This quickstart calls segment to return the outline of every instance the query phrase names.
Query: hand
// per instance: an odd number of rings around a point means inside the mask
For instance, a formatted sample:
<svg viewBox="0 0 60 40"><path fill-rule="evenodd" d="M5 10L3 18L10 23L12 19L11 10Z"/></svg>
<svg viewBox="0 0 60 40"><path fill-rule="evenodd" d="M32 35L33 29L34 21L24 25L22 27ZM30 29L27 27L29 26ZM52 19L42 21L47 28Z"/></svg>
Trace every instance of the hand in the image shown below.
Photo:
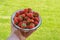
<svg viewBox="0 0 60 40"><path fill-rule="evenodd" d="M25 32L15 28L15 27L12 26L11 28L13 33L21 40L26 40L26 38L32 34L35 30L27 32Z"/></svg>

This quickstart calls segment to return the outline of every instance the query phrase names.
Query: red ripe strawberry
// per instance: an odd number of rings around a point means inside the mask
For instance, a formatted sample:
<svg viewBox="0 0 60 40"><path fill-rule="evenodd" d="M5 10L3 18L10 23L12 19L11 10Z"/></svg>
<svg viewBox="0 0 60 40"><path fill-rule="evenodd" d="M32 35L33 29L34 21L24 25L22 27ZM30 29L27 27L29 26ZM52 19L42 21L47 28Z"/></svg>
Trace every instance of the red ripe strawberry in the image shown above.
<svg viewBox="0 0 60 40"><path fill-rule="evenodd" d="M33 23L29 23L31 24L27 27L30 29L35 27L35 24Z"/></svg>
<svg viewBox="0 0 60 40"><path fill-rule="evenodd" d="M29 13L25 13L26 17L28 14Z"/></svg>
<svg viewBox="0 0 60 40"><path fill-rule="evenodd" d="M27 9L31 11L33 9L29 8Z"/></svg>
<svg viewBox="0 0 60 40"><path fill-rule="evenodd" d="M19 16L19 12L16 12L16 15L14 16L18 17Z"/></svg>
<svg viewBox="0 0 60 40"><path fill-rule="evenodd" d="M26 23L22 23L21 26L21 28L26 28L27 24L26 26Z"/></svg>
<svg viewBox="0 0 60 40"><path fill-rule="evenodd" d="M29 18L27 20L28 23L33 22L34 22L34 20Z"/></svg>
<svg viewBox="0 0 60 40"><path fill-rule="evenodd" d="M19 21L22 21L23 19L22 15L19 15L18 19L19 17Z"/></svg>
<svg viewBox="0 0 60 40"><path fill-rule="evenodd" d="M31 22L29 17L27 20L28 23Z"/></svg>
<svg viewBox="0 0 60 40"><path fill-rule="evenodd" d="M35 17L34 20L39 21L39 17Z"/></svg>
<svg viewBox="0 0 60 40"><path fill-rule="evenodd" d="M25 17L25 14L22 14L22 17Z"/></svg>
<svg viewBox="0 0 60 40"><path fill-rule="evenodd" d="M15 17L14 19L14 23L17 24L18 24L18 17Z"/></svg>
<svg viewBox="0 0 60 40"><path fill-rule="evenodd" d="M22 22L19 22L18 26L21 27Z"/></svg>
<svg viewBox="0 0 60 40"><path fill-rule="evenodd" d="M38 25L39 22L35 21L34 24L37 25Z"/></svg>
<svg viewBox="0 0 60 40"><path fill-rule="evenodd" d="M34 17L31 18L34 19Z"/></svg>
<svg viewBox="0 0 60 40"><path fill-rule="evenodd" d="M30 8L28 8L28 13L31 13L32 11L32 9Z"/></svg>
<svg viewBox="0 0 60 40"><path fill-rule="evenodd" d="M29 17L26 16L24 19L27 20Z"/></svg>
<svg viewBox="0 0 60 40"><path fill-rule="evenodd" d="M24 9L24 13L27 13L28 11L28 9Z"/></svg>
<svg viewBox="0 0 60 40"><path fill-rule="evenodd" d="M38 17L39 15L37 12L33 12L33 15L34 17Z"/></svg>
<svg viewBox="0 0 60 40"><path fill-rule="evenodd" d="M27 24L27 21L26 20L22 21Z"/></svg>
<svg viewBox="0 0 60 40"><path fill-rule="evenodd" d="M34 22L33 18L32 20L31 18L30 22Z"/></svg>
<svg viewBox="0 0 60 40"><path fill-rule="evenodd" d="M27 15L28 17L33 18L33 13L28 13Z"/></svg>

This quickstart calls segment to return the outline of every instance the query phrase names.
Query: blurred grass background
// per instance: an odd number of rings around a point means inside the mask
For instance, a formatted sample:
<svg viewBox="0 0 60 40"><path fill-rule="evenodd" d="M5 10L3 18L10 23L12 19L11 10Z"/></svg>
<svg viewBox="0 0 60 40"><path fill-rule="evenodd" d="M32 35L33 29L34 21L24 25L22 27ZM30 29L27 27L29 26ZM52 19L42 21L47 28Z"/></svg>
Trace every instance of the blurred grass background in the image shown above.
<svg viewBox="0 0 60 40"><path fill-rule="evenodd" d="M0 40L6 40L9 35L10 35L11 29L10 28L11 24L10 23L11 19L11 15L17 10L27 8L31 8L35 11L39 12L39 14L40 14L42 19L42 23L41 27L36 30L38 31L36 31L28 38L26 39L29 40L60 40L60 0L0 0Z"/></svg>

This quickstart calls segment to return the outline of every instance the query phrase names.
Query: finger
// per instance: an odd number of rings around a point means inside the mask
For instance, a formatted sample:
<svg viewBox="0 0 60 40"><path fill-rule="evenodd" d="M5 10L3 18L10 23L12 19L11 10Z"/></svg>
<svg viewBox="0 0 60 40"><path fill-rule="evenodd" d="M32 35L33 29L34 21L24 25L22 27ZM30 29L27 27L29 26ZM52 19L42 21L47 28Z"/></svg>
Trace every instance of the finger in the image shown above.
<svg viewBox="0 0 60 40"><path fill-rule="evenodd" d="M26 34L28 35L32 34L35 30L31 30L33 31L30 31Z"/></svg>
<svg viewBox="0 0 60 40"><path fill-rule="evenodd" d="M15 32L14 33L19 36L20 35L21 36L22 35L20 31L19 30L15 30Z"/></svg>
<svg viewBox="0 0 60 40"><path fill-rule="evenodd" d="M25 34L25 37L27 37L31 35L35 30L32 30L28 32Z"/></svg>
<svg viewBox="0 0 60 40"><path fill-rule="evenodd" d="M15 30L14 34L19 38L20 38L21 34L19 30Z"/></svg>

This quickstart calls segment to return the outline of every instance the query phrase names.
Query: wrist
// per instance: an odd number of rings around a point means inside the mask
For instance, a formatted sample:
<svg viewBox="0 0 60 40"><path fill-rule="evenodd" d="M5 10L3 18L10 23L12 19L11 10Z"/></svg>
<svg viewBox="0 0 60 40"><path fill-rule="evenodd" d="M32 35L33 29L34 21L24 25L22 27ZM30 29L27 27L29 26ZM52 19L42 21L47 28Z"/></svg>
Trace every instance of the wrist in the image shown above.
<svg viewBox="0 0 60 40"><path fill-rule="evenodd" d="M9 40L20 40L14 33L10 35L8 39Z"/></svg>

